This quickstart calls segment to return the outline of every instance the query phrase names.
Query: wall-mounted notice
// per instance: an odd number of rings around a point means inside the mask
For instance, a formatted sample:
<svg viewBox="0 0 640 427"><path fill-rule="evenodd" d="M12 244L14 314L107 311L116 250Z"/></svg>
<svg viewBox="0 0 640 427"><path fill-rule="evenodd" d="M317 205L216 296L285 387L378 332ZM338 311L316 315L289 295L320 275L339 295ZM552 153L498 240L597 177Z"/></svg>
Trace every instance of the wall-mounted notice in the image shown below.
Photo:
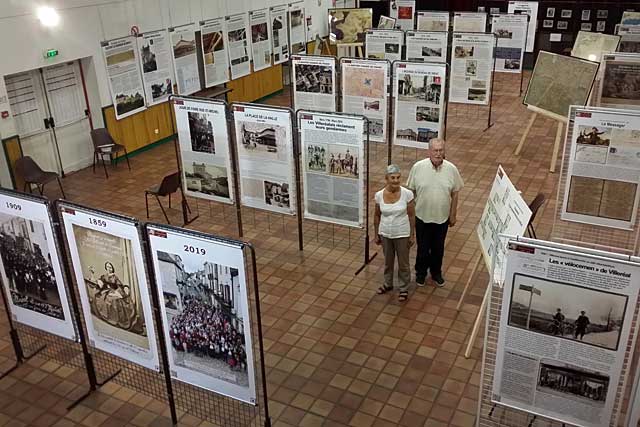
<svg viewBox="0 0 640 427"><path fill-rule="evenodd" d="M225 40L225 22L224 18L217 18L201 22L200 23L202 52L205 78L205 85L207 88L227 82L230 80L228 55Z"/></svg>
<svg viewBox="0 0 640 427"><path fill-rule="evenodd" d="M263 10L251 11L249 12L249 16L251 32L251 46L254 65L254 71L258 71L267 68L271 66L272 47L271 45L269 23L269 9L261 9Z"/></svg>
<svg viewBox="0 0 640 427"><path fill-rule="evenodd" d="M530 17L529 21L527 39L526 48L526 52L534 52L535 36L537 28L538 6L538 1L509 1L508 8L508 14L525 14Z"/></svg>
<svg viewBox="0 0 640 427"><path fill-rule="evenodd" d="M640 109L640 93L635 90L629 90L629 82L633 82L640 81L640 57L634 54L628 54L621 53L617 54L604 54L602 61L602 74L600 87L599 106L606 107L632 109Z"/></svg>
<svg viewBox="0 0 640 427"><path fill-rule="evenodd" d="M450 16L449 12L425 11L419 11L417 14L417 23L416 27L418 31L435 31L448 32L450 24Z"/></svg>
<svg viewBox="0 0 640 427"><path fill-rule="evenodd" d="M232 180L232 167L229 149L229 136L227 126L225 105L218 102L176 98L174 102L174 107L179 143L183 190L185 195L225 203L232 203L234 199Z"/></svg>
<svg viewBox="0 0 640 427"><path fill-rule="evenodd" d="M233 112L236 136L240 177L241 201L243 205L275 212L294 215L296 203L294 164L293 159L293 139L291 121L291 114L289 110L270 108L259 108L246 105L233 105Z"/></svg>
<svg viewBox="0 0 640 427"><path fill-rule="evenodd" d="M425 64L405 62L395 62L393 73L393 91L395 97L394 126L393 145L421 148L428 148L428 142L435 137L442 137L444 128L445 106L443 93L446 86L446 64Z"/></svg>
<svg viewBox="0 0 640 427"><path fill-rule="evenodd" d="M102 50L107 72L109 87L115 112L116 119L120 119L134 114L145 109L144 87L141 76L137 54L137 47L135 37L125 37L108 41L101 43Z"/></svg>
<svg viewBox="0 0 640 427"><path fill-rule="evenodd" d="M410 61L425 62L446 62L447 52L448 32L434 32L408 31L406 34L406 59Z"/></svg>
<svg viewBox="0 0 640 427"><path fill-rule="evenodd" d="M294 5L289 5L288 15L289 33L289 38L291 49L291 54L307 54L307 32L305 12L304 7L299 4Z"/></svg>
<svg viewBox="0 0 640 427"><path fill-rule="evenodd" d="M453 32L473 32L484 33L486 30L487 13L471 12L455 12L453 19Z"/></svg>
<svg viewBox="0 0 640 427"><path fill-rule="evenodd" d="M396 25L400 27L400 29L405 30L411 30L415 29L414 22L414 15L416 7L416 0L396 0L390 3L390 17L396 19Z"/></svg>
<svg viewBox="0 0 640 427"><path fill-rule="evenodd" d="M252 404L256 404L255 371L244 255L241 244L227 241L223 243L205 235L188 234L181 230L147 226L147 232L158 290L166 347L172 378L236 399Z"/></svg>
<svg viewBox="0 0 640 427"><path fill-rule="evenodd" d="M248 31L249 25L247 13L241 13L225 17L226 25L227 47L231 69L231 78L236 79L247 75L251 73L250 60L251 60L248 36Z"/></svg>
<svg viewBox="0 0 640 427"><path fill-rule="evenodd" d="M287 5L280 5L282 6L271 7L270 10L271 36L273 55L273 61L274 65L286 62L289 58L289 39L288 34Z"/></svg>
<svg viewBox="0 0 640 427"><path fill-rule="evenodd" d="M171 39L172 51L178 94L183 95L188 95L200 90L200 81L198 69L195 34L195 23L168 29Z"/></svg>
<svg viewBox="0 0 640 427"><path fill-rule="evenodd" d="M294 108L324 111L336 111L336 61L334 57L322 56L302 56L294 55L292 58L292 73L294 100Z"/></svg>
<svg viewBox="0 0 640 427"><path fill-rule="evenodd" d="M134 220L116 217L73 206L62 205L61 210L65 233L69 246L72 264L89 341L93 347L159 372L159 359L157 351L156 336L139 231Z"/></svg>
<svg viewBox="0 0 640 427"><path fill-rule="evenodd" d="M145 93L147 105L152 105L166 101L173 92L173 71L168 32L164 30L142 33L138 35L137 43L139 51Z"/></svg>
<svg viewBox="0 0 640 427"><path fill-rule="evenodd" d="M634 312L637 306L640 265L608 257L605 251L599 258L585 254L577 247L570 247L559 250L542 245L528 244L510 241L508 245L506 275L503 294L492 395L492 400L497 403L572 425L586 427L607 427L612 421L617 391L624 381L621 374L626 357L630 357L628 350Z"/></svg>
<svg viewBox="0 0 640 427"><path fill-rule="evenodd" d="M30 200L0 191L0 276L10 310L10 314L18 322L37 329L72 340L77 339L68 301L52 223L46 203L40 201Z"/></svg>
<svg viewBox="0 0 640 427"><path fill-rule="evenodd" d="M354 227L362 228L364 224L364 191L365 187L364 176L364 142L365 122L364 118L334 114L314 113L302 111L298 113L301 138L302 161L304 170L304 194L305 218Z"/></svg>
<svg viewBox="0 0 640 427"><path fill-rule="evenodd" d="M640 113L617 110L613 113L601 109L577 108L571 142L571 153L561 219L566 220L631 230L635 223L638 207L640 176Z"/></svg>
<svg viewBox="0 0 640 427"><path fill-rule="evenodd" d="M371 60L343 59L341 63L342 89L342 112L364 115L369 119L369 135L370 141L381 142L387 142L388 116L388 101L387 90L389 79L389 62L382 60Z"/></svg>
<svg viewBox="0 0 640 427"><path fill-rule="evenodd" d="M518 73L522 72L522 66L526 42L528 23L528 15L501 14L492 16L491 25L491 31L495 34L497 38L495 71L501 72Z"/></svg>
<svg viewBox="0 0 640 427"><path fill-rule="evenodd" d="M404 32L399 30L384 30L372 29L366 31L365 42L365 57L372 59L386 59L390 61L400 60L402 56L402 47L404 39Z"/></svg>
<svg viewBox="0 0 640 427"><path fill-rule="evenodd" d="M450 97L448 101L469 104L488 105L490 99L491 81L494 59L495 35L489 34L454 33L452 42L451 67Z"/></svg>

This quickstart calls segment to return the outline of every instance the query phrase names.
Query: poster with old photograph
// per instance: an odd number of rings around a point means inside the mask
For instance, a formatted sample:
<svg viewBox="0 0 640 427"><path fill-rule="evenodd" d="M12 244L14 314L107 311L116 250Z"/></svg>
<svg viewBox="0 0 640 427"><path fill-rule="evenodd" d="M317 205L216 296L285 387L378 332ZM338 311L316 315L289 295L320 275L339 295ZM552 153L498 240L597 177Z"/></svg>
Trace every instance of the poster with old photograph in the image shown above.
<svg viewBox="0 0 640 427"><path fill-rule="evenodd" d="M200 22L201 41L203 64L205 80L205 86L207 88L225 83L230 80L229 63L228 55L225 42L225 18L216 18L209 20Z"/></svg>
<svg viewBox="0 0 640 427"><path fill-rule="evenodd" d="M4 289L11 316L19 323L68 339L75 340L76 334L67 296L58 250L47 205L42 201L31 200L0 191L0 284Z"/></svg>
<svg viewBox="0 0 640 427"><path fill-rule="evenodd" d="M272 56L272 47L270 38L269 17L269 9L261 9L263 10L251 11L249 13L249 20L251 32L251 45L254 68L254 71L265 69L271 66Z"/></svg>
<svg viewBox="0 0 640 427"><path fill-rule="evenodd" d="M133 220L113 216L78 207L63 204L61 210L65 233L89 342L91 346L152 370L159 371L159 360L151 304L139 231Z"/></svg>
<svg viewBox="0 0 640 427"><path fill-rule="evenodd" d="M138 57L138 51L135 37L131 36L102 42L101 44L103 56L107 72L108 84L112 99L115 115L117 120L124 118L146 109L144 93L144 85L142 79Z"/></svg>
<svg viewBox="0 0 640 427"><path fill-rule="evenodd" d="M563 201L561 219L630 230L634 226L638 207L640 176L640 113L629 111L598 109L594 108L577 108L571 140L570 160L567 174L567 183Z"/></svg>
<svg viewBox="0 0 640 427"><path fill-rule="evenodd" d="M600 89L599 106L606 107L632 109L640 109L640 58L634 55L620 54L604 54L601 64L602 69Z"/></svg>
<svg viewBox="0 0 640 427"><path fill-rule="evenodd" d="M446 104L444 95L446 87L446 64L438 64L402 62L395 62L393 70L393 91L395 99L394 106L394 128L393 141L394 145L426 149L430 140L444 135L445 117Z"/></svg>
<svg viewBox="0 0 640 427"><path fill-rule="evenodd" d="M507 10L509 14L524 14L529 16L529 22L527 35L526 52L534 52L535 38L537 29L539 1L509 1ZM562 10L561 17L564 18L571 18L571 10ZM565 16L565 12L568 12L568 16Z"/></svg>
<svg viewBox="0 0 640 427"><path fill-rule="evenodd" d="M521 73L526 42L528 23L528 17L525 15L501 14L492 16L491 23L491 31L497 36L497 44L495 54L495 71L499 72L516 73Z"/></svg>
<svg viewBox="0 0 640 427"><path fill-rule="evenodd" d="M617 35L611 35L599 33L595 33L584 31L579 31L574 43L571 53L572 56L596 62L600 62L603 54L615 52L618 46L621 37Z"/></svg>
<svg viewBox="0 0 640 427"><path fill-rule="evenodd" d="M396 27L396 20L397 19L382 15L381 14L378 24L376 28L381 29L395 29Z"/></svg>
<svg viewBox="0 0 640 427"><path fill-rule="evenodd" d="M371 59L386 59L390 61L400 60L402 56L402 49L404 38L404 32L399 30L386 30L372 29L366 31L365 38L365 57Z"/></svg>
<svg viewBox="0 0 640 427"><path fill-rule="evenodd" d="M233 172L229 148L229 138L224 104L219 102L177 98L173 102L178 133L183 191L184 195L213 201L231 204L234 200L232 180Z"/></svg>
<svg viewBox="0 0 640 427"><path fill-rule="evenodd" d="M593 83L600 64L578 58L561 55L545 51L540 51L524 98L524 104L535 111L566 123L570 105L586 105Z"/></svg>
<svg viewBox="0 0 640 427"><path fill-rule="evenodd" d="M640 26L640 12L634 11L624 11L620 22L621 26L632 27L636 26Z"/></svg>
<svg viewBox="0 0 640 427"><path fill-rule="evenodd" d="M620 42L618 46L617 52L632 53L640 53L640 26L633 26L629 27L625 26L619 26L617 33L621 37Z"/></svg>
<svg viewBox="0 0 640 427"><path fill-rule="evenodd" d="M233 105L233 112L238 154L238 165L240 173L240 181L241 203L246 206L291 215L295 214L295 181L293 151L293 140L290 111L276 108L260 108L243 105Z"/></svg>
<svg viewBox="0 0 640 427"><path fill-rule="evenodd" d="M249 21L247 13L239 13L225 17L226 23L227 51L229 56L229 60L231 68L231 78L236 79L250 74L251 70L250 64L251 60L251 53L248 36L249 32Z"/></svg>
<svg viewBox="0 0 640 427"><path fill-rule="evenodd" d="M342 112L363 115L369 119L369 140L375 142L386 142L388 125L388 98L387 89L389 80L390 66L388 61L380 60L352 59L343 59L341 63L342 89Z"/></svg>
<svg viewBox="0 0 640 427"><path fill-rule="evenodd" d="M201 90L197 56L195 34L195 23L168 29L171 40L173 62L177 86L177 93L181 95L189 95Z"/></svg>
<svg viewBox="0 0 640 427"><path fill-rule="evenodd" d="M157 286L170 370L172 378L251 404L256 404L255 371L244 254L241 246L228 242L222 243L203 235L185 234L180 230L157 227L149 225L146 227Z"/></svg>
<svg viewBox="0 0 640 427"><path fill-rule="evenodd" d="M367 30L373 28L372 22L373 16L372 9L346 8L342 9L329 9L329 37L331 44L356 44L365 42L365 34Z"/></svg>
<svg viewBox="0 0 640 427"><path fill-rule="evenodd" d="M453 32L472 32L483 33L486 31L487 15L486 13L472 12L455 12L453 18Z"/></svg>
<svg viewBox="0 0 640 427"><path fill-rule="evenodd" d="M365 183L364 152L364 135L367 126L364 118L335 114L315 113L300 111L298 115L301 143L304 189L304 218L352 227L362 228L364 224Z"/></svg>
<svg viewBox="0 0 640 427"><path fill-rule="evenodd" d="M449 87L449 102L483 105L488 105L490 100L491 83L494 61L495 34L454 33L451 48L451 81Z"/></svg>
<svg viewBox="0 0 640 427"><path fill-rule="evenodd" d="M446 63L448 38L448 33L444 32L434 32L412 31L407 31L405 38L406 47L405 52L406 60L418 62L437 63Z"/></svg>
<svg viewBox="0 0 640 427"><path fill-rule="evenodd" d="M638 281L640 277L640 267L636 264L608 257L604 251L599 257L584 253L579 247L550 248L543 244L525 244L510 240L508 244L506 275L503 293L492 396L494 402L575 426L592 427L606 427L611 423L618 388L624 380L621 374L631 336L631 325L638 296Z"/></svg>
<svg viewBox="0 0 640 427"><path fill-rule="evenodd" d="M303 6L297 4L295 5L290 5L288 12L289 36L291 54L307 54L307 28L305 10Z"/></svg>
<svg viewBox="0 0 640 427"><path fill-rule="evenodd" d="M416 17L416 28L418 31L435 32L448 32L450 24L450 16L449 12L429 11L418 11Z"/></svg>
<svg viewBox="0 0 640 427"><path fill-rule="evenodd" d="M304 109L323 111L336 111L336 61L334 57L322 56L293 55L292 62L293 98L295 110Z"/></svg>
<svg viewBox="0 0 640 427"><path fill-rule="evenodd" d="M288 25L287 15L288 5L282 5L269 8L269 16L271 28L271 42L273 54L273 64L275 65L283 63L288 61L290 54L289 46Z"/></svg>
<svg viewBox="0 0 640 427"><path fill-rule="evenodd" d="M389 3L390 17L396 19L396 24L402 31L415 30L414 17L416 6L416 0L396 0Z"/></svg>
<svg viewBox="0 0 640 427"><path fill-rule="evenodd" d="M173 92L173 71L168 32L165 30L160 30L138 34L137 43L141 65L146 101L149 106L166 101Z"/></svg>

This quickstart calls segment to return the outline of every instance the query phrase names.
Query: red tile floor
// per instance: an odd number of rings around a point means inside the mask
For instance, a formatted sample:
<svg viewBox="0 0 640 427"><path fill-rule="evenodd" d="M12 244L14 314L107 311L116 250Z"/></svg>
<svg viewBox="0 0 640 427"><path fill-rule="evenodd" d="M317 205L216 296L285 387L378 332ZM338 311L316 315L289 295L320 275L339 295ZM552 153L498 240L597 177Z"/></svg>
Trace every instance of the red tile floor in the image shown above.
<svg viewBox="0 0 640 427"><path fill-rule="evenodd" d="M460 313L455 308L478 248L475 231L498 164L502 165L528 202L542 191L550 198L535 223L539 238L550 235L554 214L558 173L548 173L556 127L553 121L539 117L520 156L512 154L531 115L518 93L519 77L497 75L493 105L493 126L486 131L488 107L449 105L447 137L447 158L458 166L467 184L461 193L458 224L448 232L445 261L446 286L438 290L431 284L419 290L412 286L408 303L398 303L395 295L375 295L382 278L382 253L358 276L353 275L363 261L363 232L309 221L304 222L305 250L297 251L296 219L243 208L244 237L255 245L257 251L271 420L275 426L470 426L474 423L481 369L482 335L475 343L470 359L463 357L465 347L489 277L485 270L479 273ZM165 403L111 382L69 413L64 409L70 398L81 394L86 388L84 373L42 357L36 357L0 381L0 426L49 425L61 426L166 425L169 417ZM89 206L145 218L144 189L159 182L163 176L177 169L173 143L167 143L131 158L132 172L121 166L106 180L99 170L94 174L90 168L68 175L63 182L69 200ZM235 212L231 207L191 200L201 215L190 228L236 238ZM382 186L387 147L372 146L369 200ZM0 372L12 364L12 352L4 313L0 313ZM395 148L393 161L399 164L406 176L413 162L426 156L423 150ZM181 425L214 425L186 413L179 412ZM287 91L266 101L275 105L289 105L289 96ZM151 221L163 222L162 214L155 203L151 203ZM180 211L174 208L169 212L173 223L180 223ZM53 199L60 197L53 185L46 194Z"/></svg>

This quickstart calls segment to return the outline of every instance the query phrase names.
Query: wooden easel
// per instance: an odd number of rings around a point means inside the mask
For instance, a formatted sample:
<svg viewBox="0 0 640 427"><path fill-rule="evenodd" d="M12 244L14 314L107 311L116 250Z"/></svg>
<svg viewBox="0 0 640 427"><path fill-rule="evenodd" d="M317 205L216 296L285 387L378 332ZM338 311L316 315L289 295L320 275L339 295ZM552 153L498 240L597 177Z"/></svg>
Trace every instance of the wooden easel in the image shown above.
<svg viewBox="0 0 640 427"><path fill-rule="evenodd" d="M482 302L477 316L475 320L471 335L470 337L464 354L465 358L469 358L472 350L473 345L477 337L479 330L482 317L486 308L486 303L490 290L491 283L489 283ZM466 283L455 310L459 312L472 281L477 272L483 258L482 250L479 250L479 254L476 256L471 273Z"/></svg>
<svg viewBox="0 0 640 427"><path fill-rule="evenodd" d="M364 44L361 42L357 43L343 43L337 45L337 58L339 59L343 57L355 57L364 58L364 52L363 48Z"/></svg>
<svg viewBox="0 0 640 427"><path fill-rule="evenodd" d="M517 147L514 154L517 156L519 155L538 115L541 114L557 121L558 123L550 167L550 172L554 173L556 170L557 159L563 132L565 120L553 114L545 112L535 107L529 106L528 107L533 113L533 114Z"/></svg>

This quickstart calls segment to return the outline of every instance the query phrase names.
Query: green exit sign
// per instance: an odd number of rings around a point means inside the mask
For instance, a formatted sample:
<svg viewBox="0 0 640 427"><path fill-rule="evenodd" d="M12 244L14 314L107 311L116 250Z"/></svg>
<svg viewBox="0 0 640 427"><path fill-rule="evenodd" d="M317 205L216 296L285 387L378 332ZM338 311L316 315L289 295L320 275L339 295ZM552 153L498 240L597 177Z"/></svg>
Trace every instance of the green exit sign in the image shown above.
<svg viewBox="0 0 640 427"><path fill-rule="evenodd" d="M44 51L43 54L45 58L51 58L56 57L59 53L60 52L56 49L48 49Z"/></svg>

